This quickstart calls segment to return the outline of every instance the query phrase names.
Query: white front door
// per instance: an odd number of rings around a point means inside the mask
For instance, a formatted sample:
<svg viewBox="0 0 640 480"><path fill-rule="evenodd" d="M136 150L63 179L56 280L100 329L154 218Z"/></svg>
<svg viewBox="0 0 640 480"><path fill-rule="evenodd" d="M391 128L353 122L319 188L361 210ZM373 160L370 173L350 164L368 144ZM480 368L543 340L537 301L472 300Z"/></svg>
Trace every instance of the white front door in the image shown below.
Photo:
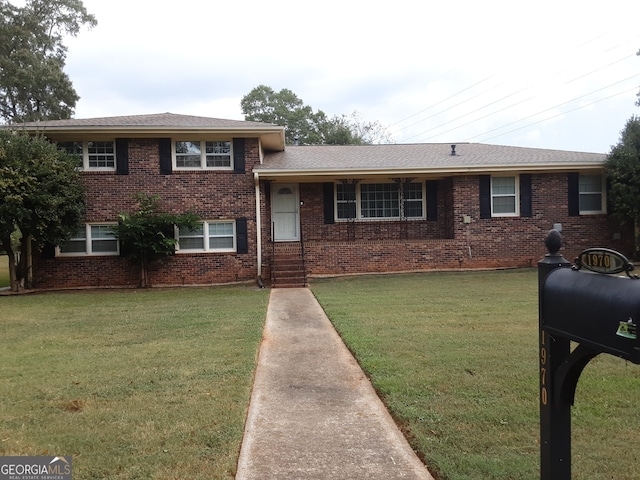
<svg viewBox="0 0 640 480"><path fill-rule="evenodd" d="M274 241L297 241L300 239L299 228L299 196L297 184L274 184L272 186L272 207L273 231Z"/></svg>

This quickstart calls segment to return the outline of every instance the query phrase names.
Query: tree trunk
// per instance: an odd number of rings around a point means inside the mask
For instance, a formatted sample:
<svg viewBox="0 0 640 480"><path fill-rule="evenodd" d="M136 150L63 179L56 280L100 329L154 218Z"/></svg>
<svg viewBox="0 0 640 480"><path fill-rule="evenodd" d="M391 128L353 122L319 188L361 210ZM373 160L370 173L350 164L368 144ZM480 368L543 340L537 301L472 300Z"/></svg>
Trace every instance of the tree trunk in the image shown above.
<svg viewBox="0 0 640 480"><path fill-rule="evenodd" d="M140 287L143 288L147 288L148 286L148 276L147 269L146 260L143 258L140 263Z"/></svg>
<svg viewBox="0 0 640 480"><path fill-rule="evenodd" d="M23 288L31 288L33 281L31 269L31 235L23 235L20 241L20 259L18 263L18 280Z"/></svg>
<svg viewBox="0 0 640 480"><path fill-rule="evenodd" d="M33 284L32 269L32 245L31 236L27 234L22 237L21 241L18 274L18 280L24 288L31 289Z"/></svg>
<svg viewBox="0 0 640 480"><path fill-rule="evenodd" d="M633 254L634 260L640 259L640 221L637 217L633 221Z"/></svg>
<svg viewBox="0 0 640 480"><path fill-rule="evenodd" d="M5 250L7 254L8 258L9 268L9 272L10 292L19 292L19 283L17 277L17 272L15 258L15 254L12 248L11 243L11 239L9 238L3 240L0 244Z"/></svg>

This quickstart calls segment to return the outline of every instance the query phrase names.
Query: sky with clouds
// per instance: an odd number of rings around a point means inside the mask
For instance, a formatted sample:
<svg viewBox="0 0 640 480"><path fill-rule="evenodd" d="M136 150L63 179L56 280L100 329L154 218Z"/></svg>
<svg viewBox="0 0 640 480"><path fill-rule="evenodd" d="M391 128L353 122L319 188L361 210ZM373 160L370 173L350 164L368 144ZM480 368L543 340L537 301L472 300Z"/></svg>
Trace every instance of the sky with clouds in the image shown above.
<svg viewBox="0 0 640 480"><path fill-rule="evenodd" d="M640 108L635 105L640 87L640 2L636 0L611 0L607 2L564 0L525 2L494 0L411 0L326 0L322 2L237 0L225 2L206 0L84 0L85 8L97 18L98 26L66 41L68 53L66 70L80 96L74 117L82 118L167 112L243 120L239 100L259 84L292 90L304 103L331 116L358 112L364 120L381 122L397 143L472 142L607 153L631 115L640 115Z"/></svg>

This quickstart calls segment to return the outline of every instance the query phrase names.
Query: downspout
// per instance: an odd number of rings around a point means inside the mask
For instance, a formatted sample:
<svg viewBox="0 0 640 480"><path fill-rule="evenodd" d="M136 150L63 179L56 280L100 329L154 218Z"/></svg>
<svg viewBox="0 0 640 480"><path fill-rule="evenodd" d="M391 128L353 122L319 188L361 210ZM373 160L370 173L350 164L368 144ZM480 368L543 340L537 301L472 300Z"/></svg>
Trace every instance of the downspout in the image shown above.
<svg viewBox="0 0 640 480"><path fill-rule="evenodd" d="M258 284L260 288L264 288L261 276L262 276L262 256L261 227L261 206L260 197L259 176L258 172L254 172L255 195L256 203L256 229L257 267L257 275L256 279Z"/></svg>

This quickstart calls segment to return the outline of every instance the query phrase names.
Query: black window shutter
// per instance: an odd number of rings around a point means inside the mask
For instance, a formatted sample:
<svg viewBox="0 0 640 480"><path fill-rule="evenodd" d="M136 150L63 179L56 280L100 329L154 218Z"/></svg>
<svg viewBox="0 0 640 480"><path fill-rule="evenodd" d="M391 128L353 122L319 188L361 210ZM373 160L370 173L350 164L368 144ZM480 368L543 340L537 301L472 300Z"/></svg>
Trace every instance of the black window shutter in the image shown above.
<svg viewBox="0 0 640 480"><path fill-rule="evenodd" d="M234 169L234 173L243 174L245 173L245 140L242 138L233 138L233 155Z"/></svg>
<svg viewBox="0 0 640 480"><path fill-rule="evenodd" d="M128 145L128 139L119 138L115 140L116 156L116 174L121 175L129 175Z"/></svg>
<svg viewBox="0 0 640 480"><path fill-rule="evenodd" d="M479 195L480 217L482 219L486 219L491 218L491 175L480 175L479 178Z"/></svg>
<svg viewBox="0 0 640 480"><path fill-rule="evenodd" d="M160 138L159 141L159 152L160 170L160 174L167 175L172 173L172 144L170 138Z"/></svg>
<svg viewBox="0 0 640 480"><path fill-rule="evenodd" d="M248 239L247 218L237 218L236 221L237 252L239 254L244 254L248 253Z"/></svg>
<svg viewBox="0 0 640 480"><path fill-rule="evenodd" d="M55 258L55 245L51 244L45 244L42 249L41 252L41 258L44 259L51 259Z"/></svg>
<svg viewBox="0 0 640 480"><path fill-rule="evenodd" d="M532 178L531 174L520 174L520 217L532 217Z"/></svg>
<svg viewBox="0 0 640 480"><path fill-rule="evenodd" d="M331 182L327 182L323 184L324 200L324 224L335 224L334 201L334 184Z"/></svg>
<svg viewBox="0 0 640 480"><path fill-rule="evenodd" d="M570 173L567 175L568 181L568 216L579 216L579 173Z"/></svg>
<svg viewBox="0 0 640 480"><path fill-rule="evenodd" d="M426 210L427 217L427 221L437 221L438 205L438 181L436 180L426 181L426 190L427 212Z"/></svg>

